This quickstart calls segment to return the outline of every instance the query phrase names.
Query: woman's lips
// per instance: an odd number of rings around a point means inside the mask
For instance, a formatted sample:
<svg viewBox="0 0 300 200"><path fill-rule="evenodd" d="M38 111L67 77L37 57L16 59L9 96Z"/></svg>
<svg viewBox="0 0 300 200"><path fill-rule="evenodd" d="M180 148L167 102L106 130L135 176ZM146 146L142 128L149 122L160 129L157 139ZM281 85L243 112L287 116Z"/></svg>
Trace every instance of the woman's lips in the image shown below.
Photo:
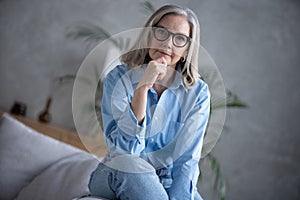
<svg viewBox="0 0 300 200"><path fill-rule="evenodd" d="M171 56L171 54L167 52L163 51L160 51L158 52L164 55Z"/></svg>

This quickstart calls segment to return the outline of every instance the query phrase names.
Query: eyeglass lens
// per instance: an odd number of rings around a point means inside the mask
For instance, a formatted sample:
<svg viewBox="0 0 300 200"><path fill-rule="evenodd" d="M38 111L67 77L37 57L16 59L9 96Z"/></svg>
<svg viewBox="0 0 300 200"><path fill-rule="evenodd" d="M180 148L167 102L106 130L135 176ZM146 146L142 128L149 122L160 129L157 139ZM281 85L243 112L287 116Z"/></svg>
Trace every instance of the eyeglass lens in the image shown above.
<svg viewBox="0 0 300 200"><path fill-rule="evenodd" d="M156 39L160 41L164 41L168 39L171 34L172 36L172 41L174 45L174 46L181 47L185 46L187 44L189 40L188 36L186 36L182 34L177 33L173 33L169 31L166 28L156 27L154 29L154 35Z"/></svg>

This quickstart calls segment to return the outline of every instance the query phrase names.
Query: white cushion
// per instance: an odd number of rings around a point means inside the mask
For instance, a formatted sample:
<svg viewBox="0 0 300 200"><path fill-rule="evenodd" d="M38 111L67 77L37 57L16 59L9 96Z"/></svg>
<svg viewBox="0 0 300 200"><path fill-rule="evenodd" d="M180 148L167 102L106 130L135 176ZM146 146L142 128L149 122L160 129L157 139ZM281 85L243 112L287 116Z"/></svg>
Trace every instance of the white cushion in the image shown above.
<svg viewBox="0 0 300 200"><path fill-rule="evenodd" d="M60 160L83 151L81 150L41 134L26 126L8 114L4 114L0 120L0 186L1 190L0 195L0 200L10 200L15 198L22 188L29 184L35 177L51 165ZM55 172L52 176L55 177Z"/></svg>
<svg viewBox="0 0 300 200"><path fill-rule="evenodd" d="M95 158L86 153L79 153L72 156L65 158L54 164L45 170L39 175L28 185L20 192L16 200L25 200L23 199L38 200L69 199L79 198L85 195L89 195L88 184L91 172L96 168L99 161Z"/></svg>

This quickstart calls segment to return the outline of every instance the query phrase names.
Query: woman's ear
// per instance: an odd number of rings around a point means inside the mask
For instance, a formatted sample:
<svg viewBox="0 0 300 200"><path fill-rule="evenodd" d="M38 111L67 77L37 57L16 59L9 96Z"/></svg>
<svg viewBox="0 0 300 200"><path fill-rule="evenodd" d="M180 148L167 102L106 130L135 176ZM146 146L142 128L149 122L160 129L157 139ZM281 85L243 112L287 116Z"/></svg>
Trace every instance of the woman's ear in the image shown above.
<svg viewBox="0 0 300 200"><path fill-rule="evenodd" d="M186 61L187 53L186 55L184 54L180 59L180 60L182 63Z"/></svg>

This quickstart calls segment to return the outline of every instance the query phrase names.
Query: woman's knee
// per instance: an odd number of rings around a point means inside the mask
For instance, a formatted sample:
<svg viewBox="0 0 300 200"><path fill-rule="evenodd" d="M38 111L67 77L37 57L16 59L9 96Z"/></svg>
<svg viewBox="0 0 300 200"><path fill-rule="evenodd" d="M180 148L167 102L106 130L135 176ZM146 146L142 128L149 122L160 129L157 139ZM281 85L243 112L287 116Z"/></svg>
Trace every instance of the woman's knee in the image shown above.
<svg viewBox="0 0 300 200"><path fill-rule="evenodd" d="M117 196L121 199L132 199L139 200L137 199L145 200L160 199L164 200L165 199L169 199L167 193L164 188L160 182L158 177L154 172L148 173L126 173L120 172L117 178L118 179L118 183L116 183L117 188L116 189L115 187Z"/></svg>
<svg viewBox="0 0 300 200"><path fill-rule="evenodd" d="M109 185L109 181L108 179L111 172L104 166L100 163L96 169L92 172L88 185L89 190L91 195L94 196L105 198L113 200L114 199L116 199L116 197L114 193L111 189Z"/></svg>

